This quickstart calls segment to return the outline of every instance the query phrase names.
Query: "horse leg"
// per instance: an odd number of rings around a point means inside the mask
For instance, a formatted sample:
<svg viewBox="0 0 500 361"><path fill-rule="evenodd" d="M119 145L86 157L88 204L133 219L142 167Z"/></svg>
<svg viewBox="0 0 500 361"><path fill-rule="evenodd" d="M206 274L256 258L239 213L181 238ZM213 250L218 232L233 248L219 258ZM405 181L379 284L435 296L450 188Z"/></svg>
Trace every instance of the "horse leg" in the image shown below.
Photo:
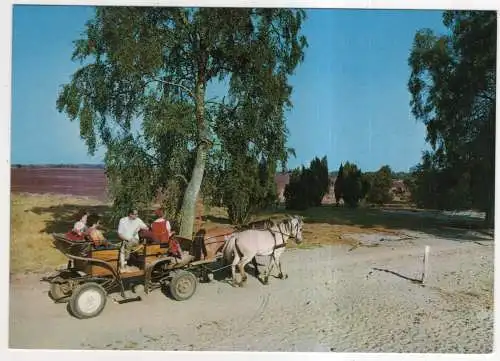
<svg viewBox="0 0 500 361"><path fill-rule="evenodd" d="M255 256L252 260L252 264L254 267L254 272L256 273L254 273L256 277L259 277L260 273L258 267L257 260L256 262L256 258Z"/></svg>
<svg viewBox="0 0 500 361"><path fill-rule="evenodd" d="M251 261L253 257L251 258L247 256L243 256L238 265L240 272L240 273L242 276L241 283L243 283L247 281L247 277L246 273L244 269L247 264Z"/></svg>
<svg viewBox="0 0 500 361"><path fill-rule="evenodd" d="M274 256L272 255L265 272L262 280L263 284L267 285L268 283L269 277L272 270L274 266L275 260Z"/></svg>
<svg viewBox="0 0 500 361"><path fill-rule="evenodd" d="M246 282L247 278L246 274L244 270L244 266L240 263L239 262L238 266L241 277L240 285L243 285L244 282Z"/></svg>
<svg viewBox="0 0 500 361"><path fill-rule="evenodd" d="M233 287L239 286L239 284L236 279L236 269L235 271L236 266L240 261L239 255L235 254L233 261L231 265L232 279L232 283Z"/></svg>
<svg viewBox="0 0 500 361"><path fill-rule="evenodd" d="M287 279L288 277L288 275L287 274L283 274L282 270L282 266L279 256L276 260L279 272L278 277L278 278L283 279Z"/></svg>

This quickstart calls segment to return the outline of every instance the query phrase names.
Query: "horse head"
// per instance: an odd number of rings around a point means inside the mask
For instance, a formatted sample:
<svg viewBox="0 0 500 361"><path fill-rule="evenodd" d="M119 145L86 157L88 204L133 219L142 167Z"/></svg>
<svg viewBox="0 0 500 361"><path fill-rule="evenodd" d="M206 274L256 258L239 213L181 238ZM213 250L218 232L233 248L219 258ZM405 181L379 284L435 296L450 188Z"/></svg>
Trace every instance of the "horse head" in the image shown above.
<svg viewBox="0 0 500 361"><path fill-rule="evenodd" d="M282 234L294 239L297 244L300 244L302 241L302 235L303 221L300 216L288 216L287 219L281 222L275 226Z"/></svg>
<svg viewBox="0 0 500 361"><path fill-rule="evenodd" d="M299 216L293 216L290 221L290 222L292 226L292 231L291 233L296 241L297 245L301 243L303 238L302 234L303 228L303 219Z"/></svg>

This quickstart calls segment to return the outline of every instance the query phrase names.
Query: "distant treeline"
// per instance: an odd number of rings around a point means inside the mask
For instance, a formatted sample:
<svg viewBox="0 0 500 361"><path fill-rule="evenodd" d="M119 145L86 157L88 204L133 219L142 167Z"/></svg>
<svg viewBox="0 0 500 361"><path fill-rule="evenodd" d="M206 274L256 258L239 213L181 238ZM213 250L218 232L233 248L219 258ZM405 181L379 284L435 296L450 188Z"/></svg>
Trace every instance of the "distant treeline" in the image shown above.
<svg viewBox="0 0 500 361"><path fill-rule="evenodd" d="M104 164L13 164L11 168L72 168L101 169L105 168ZM403 180L407 179L410 175L410 173L404 172L393 172L392 177L394 179L399 179ZM329 172L329 176L333 177L337 177L338 173L338 170ZM376 172L365 172L368 174L374 173Z"/></svg>
<svg viewBox="0 0 500 361"><path fill-rule="evenodd" d="M405 172L399 171L401 172L392 172L392 179L397 180L404 180L408 179L411 175L409 172ZM328 173L330 177L337 177L338 175L338 170L334 171L331 171ZM365 172L365 174L370 175L377 173L374 171L371 172ZM290 170L288 173L292 173Z"/></svg>
<svg viewBox="0 0 500 361"><path fill-rule="evenodd" d="M64 168L73 168L100 169L104 169L104 164L14 164L13 163L12 168Z"/></svg>

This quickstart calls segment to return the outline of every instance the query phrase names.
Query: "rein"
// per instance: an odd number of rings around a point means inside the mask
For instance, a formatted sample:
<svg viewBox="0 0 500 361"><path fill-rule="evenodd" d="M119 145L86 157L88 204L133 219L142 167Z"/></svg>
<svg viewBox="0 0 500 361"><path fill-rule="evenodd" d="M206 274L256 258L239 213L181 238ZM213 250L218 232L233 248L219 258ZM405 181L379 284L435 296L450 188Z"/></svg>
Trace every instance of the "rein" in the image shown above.
<svg viewBox="0 0 500 361"><path fill-rule="evenodd" d="M223 236L231 235L232 234L236 232L230 232L232 233L228 233L217 235L204 238L204 240L207 241L207 240ZM217 241L212 241L207 243L207 242L204 243L206 244L210 244L220 242L216 240Z"/></svg>

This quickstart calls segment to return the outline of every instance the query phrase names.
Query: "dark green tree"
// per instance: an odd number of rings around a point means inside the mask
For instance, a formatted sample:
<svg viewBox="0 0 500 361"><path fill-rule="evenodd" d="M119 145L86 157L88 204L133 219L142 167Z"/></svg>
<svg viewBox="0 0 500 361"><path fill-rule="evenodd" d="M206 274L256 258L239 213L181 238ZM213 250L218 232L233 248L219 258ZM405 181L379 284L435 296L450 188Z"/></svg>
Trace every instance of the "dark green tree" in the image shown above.
<svg viewBox="0 0 500 361"><path fill-rule="evenodd" d="M436 156L429 152L424 153L422 164L417 165L412 171L412 175L411 180L407 182L411 195L411 199L418 207L434 209L450 209L471 208L473 204L470 185L470 178L468 173L465 173L460 176L455 173L457 170L453 168L440 168Z"/></svg>
<svg viewBox="0 0 500 361"><path fill-rule="evenodd" d="M365 199L367 196L371 188L372 182L372 180L374 176L372 173L362 173L361 180L361 195L360 199Z"/></svg>
<svg viewBox="0 0 500 361"><path fill-rule="evenodd" d="M258 162L252 157L245 154L233 157L230 167L230 172L226 173L223 184L223 203L227 208L229 217L231 224L240 225L247 223L249 217L258 207L259 203L262 199L262 188L259 183L259 171Z"/></svg>
<svg viewBox="0 0 500 361"><path fill-rule="evenodd" d="M334 192L337 206L342 198L343 190L343 184L344 176L343 169L343 165L341 162L334 185Z"/></svg>
<svg viewBox="0 0 500 361"><path fill-rule="evenodd" d="M357 165L352 163L346 162L343 168L342 195L345 203L350 207L357 207L360 200L363 199L363 192L362 173L360 169L358 169Z"/></svg>
<svg viewBox="0 0 500 361"><path fill-rule="evenodd" d="M290 179L284 190L285 204L286 209L293 210L305 210L309 207L310 201L309 194L309 190L307 186L307 170L303 167L292 170L290 175Z"/></svg>
<svg viewBox="0 0 500 361"><path fill-rule="evenodd" d="M496 52L497 14L492 11L446 11L443 15L443 23L448 29L447 34L437 35L427 28L416 33L409 61L412 70L408 85L412 95L411 104L413 114L427 126L427 139L433 148L432 163L424 159L424 163L414 175L424 178L415 180L416 192L414 197L420 197L427 204L432 195L424 193L439 190L443 196L458 197L448 201L436 197L437 207L452 206L456 209L466 208L470 206L486 212L486 224L492 227L494 218L494 209L496 98Z"/></svg>
<svg viewBox="0 0 500 361"><path fill-rule="evenodd" d="M330 183L329 179L327 159L325 155L322 159L315 157L311 162L308 168L302 167L294 170L291 175L289 184L285 188L284 194L286 201L286 209L303 210L315 206L320 206L324 196L329 190Z"/></svg>
<svg viewBox="0 0 500 361"><path fill-rule="evenodd" d="M392 183L392 172L389 166L385 165L378 170L371 178L371 182L369 190L367 193L367 201L371 203L382 205L387 203L392 200L392 195L390 194L390 190Z"/></svg>
<svg viewBox="0 0 500 361"><path fill-rule="evenodd" d="M258 208L261 210L273 207L277 204L278 198L276 182L275 178L276 174L276 163L268 161L263 155L259 163L259 185L261 190L260 194L260 198L258 202Z"/></svg>
<svg viewBox="0 0 500 361"><path fill-rule="evenodd" d="M81 66L73 75L70 82L64 85L57 100L57 109L80 123L80 134L92 155L100 145L106 148L106 167L116 208L122 208L131 203L149 203L160 189L167 189L174 178L178 183L175 188L179 192L180 236L191 237L195 214L195 207L208 163L216 163L214 170L223 167L220 160L223 138L220 122L252 123L252 146L255 153L266 152L286 162L284 111L291 107L290 96L292 89L287 79L303 59L306 40L300 33L306 12L292 9L136 7L99 7L80 38L76 41L72 60L80 61ZM207 99L207 85L224 79L228 85L227 96L217 100ZM266 148L274 141L272 152ZM246 125L242 131L250 129Z"/></svg>
<svg viewBox="0 0 500 361"><path fill-rule="evenodd" d="M309 189L310 206L320 206L322 202L324 196L328 193L330 185L328 170L328 166L327 157L325 156L320 159L316 157L311 161L309 169L310 171L310 179L307 180L307 185Z"/></svg>

